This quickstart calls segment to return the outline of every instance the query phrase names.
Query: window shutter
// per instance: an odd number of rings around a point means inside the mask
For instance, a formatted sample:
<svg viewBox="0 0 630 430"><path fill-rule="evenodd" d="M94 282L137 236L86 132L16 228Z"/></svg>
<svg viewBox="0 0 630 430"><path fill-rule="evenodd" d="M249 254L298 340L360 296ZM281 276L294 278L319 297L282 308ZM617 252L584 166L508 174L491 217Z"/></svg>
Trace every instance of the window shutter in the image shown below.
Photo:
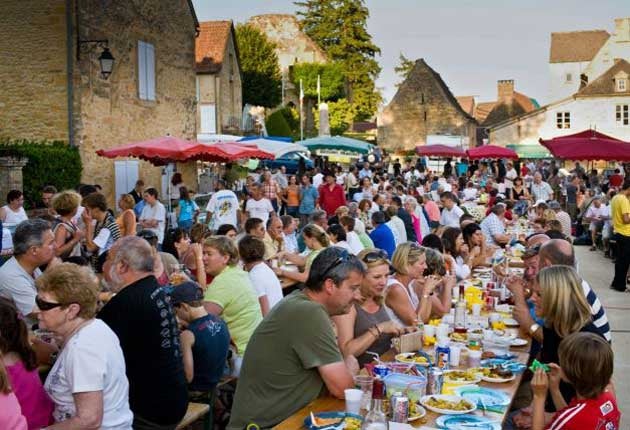
<svg viewBox="0 0 630 430"><path fill-rule="evenodd" d="M151 44L146 43L146 55L147 85L147 99L154 101L156 100L156 81L155 70L156 66L155 61L155 47Z"/></svg>
<svg viewBox="0 0 630 430"><path fill-rule="evenodd" d="M147 73L146 50L146 45L143 41L138 41L138 94L139 98L143 100L147 99Z"/></svg>
<svg viewBox="0 0 630 430"><path fill-rule="evenodd" d="M209 104L205 105L200 105L201 133L216 134L216 110L214 104Z"/></svg>

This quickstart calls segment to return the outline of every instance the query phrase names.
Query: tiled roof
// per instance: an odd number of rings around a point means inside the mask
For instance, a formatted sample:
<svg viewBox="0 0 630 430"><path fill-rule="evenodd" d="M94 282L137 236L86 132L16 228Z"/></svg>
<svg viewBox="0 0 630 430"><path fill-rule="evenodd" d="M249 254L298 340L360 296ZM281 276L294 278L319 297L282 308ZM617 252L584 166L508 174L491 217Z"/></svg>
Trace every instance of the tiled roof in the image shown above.
<svg viewBox="0 0 630 430"><path fill-rule="evenodd" d="M628 81L626 84L626 91L622 92L616 91L616 84L614 80L615 76L620 72L625 72L630 78L630 63L622 59L618 59L615 64L600 76L578 92L575 96L590 96L613 95L621 95L626 96L630 95L630 86Z"/></svg>
<svg viewBox="0 0 630 430"><path fill-rule="evenodd" d="M494 108L497 103L496 101L492 102L488 102L478 103L475 108L474 116L479 123L483 123L487 117Z"/></svg>
<svg viewBox="0 0 630 430"><path fill-rule="evenodd" d="M233 30L232 21L206 21L199 24L199 35L196 39L195 48L195 68L197 73L217 73L221 70L228 40Z"/></svg>
<svg viewBox="0 0 630 430"><path fill-rule="evenodd" d="M521 93L515 91L514 94L514 100L527 112L531 111L537 108L529 97Z"/></svg>
<svg viewBox="0 0 630 430"><path fill-rule="evenodd" d="M589 31L580 31L551 33L550 56L549 62L553 63L574 62L591 61L610 36L608 32L604 30L591 30Z"/></svg>
<svg viewBox="0 0 630 430"><path fill-rule="evenodd" d="M456 99L460 105L463 110L469 114L469 115L474 116L475 103L474 96L457 96Z"/></svg>

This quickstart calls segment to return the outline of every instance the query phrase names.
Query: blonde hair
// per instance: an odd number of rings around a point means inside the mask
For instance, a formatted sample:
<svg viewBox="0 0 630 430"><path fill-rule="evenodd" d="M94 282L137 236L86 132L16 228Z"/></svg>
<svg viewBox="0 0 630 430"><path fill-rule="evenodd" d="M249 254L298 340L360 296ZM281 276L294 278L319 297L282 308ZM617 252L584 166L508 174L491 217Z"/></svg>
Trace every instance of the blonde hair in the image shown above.
<svg viewBox="0 0 630 430"><path fill-rule="evenodd" d="M341 206L339 206L335 211L335 215L339 218L341 218L343 216L348 215L349 211L349 209L347 206L343 205Z"/></svg>
<svg viewBox="0 0 630 430"><path fill-rule="evenodd" d="M81 203L82 199L81 195L71 190L66 190L54 195L51 201L51 207L61 216L71 215L73 211L76 210Z"/></svg>
<svg viewBox="0 0 630 430"><path fill-rule="evenodd" d="M239 261L239 253L237 248L234 242L226 236L218 236L214 235L216 236L211 236L205 239L203 245L209 247L216 249L221 255L230 257L228 263L231 266L235 266Z"/></svg>
<svg viewBox="0 0 630 430"><path fill-rule="evenodd" d="M133 197L129 194L122 194L119 201L121 202L120 206L124 209L133 209L135 205L135 201Z"/></svg>
<svg viewBox="0 0 630 430"><path fill-rule="evenodd" d="M398 274L407 275L409 266L414 264L419 260L422 255L425 255L427 248L416 244L412 242L406 242L397 246L392 258L391 262L394 269Z"/></svg>
<svg viewBox="0 0 630 430"><path fill-rule="evenodd" d="M99 286L97 278L89 268L71 263L61 263L46 270L43 275L37 278L35 282L38 291L48 293L54 296L58 301L66 306L75 303L81 307L78 316L85 319L93 318L96 314Z"/></svg>
<svg viewBox="0 0 630 430"><path fill-rule="evenodd" d="M583 291L581 281L575 270L568 266L557 265L543 268L536 277L541 289L543 314L546 325L555 330L560 337L565 337L572 333L577 332L592 319L591 310Z"/></svg>
<svg viewBox="0 0 630 430"><path fill-rule="evenodd" d="M329 246L330 242L328 237L325 231L319 226L311 223L305 226L302 231L303 235L307 237L316 239L321 246L325 248Z"/></svg>
<svg viewBox="0 0 630 430"><path fill-rule="evenodd" d="M365 266L368 272L372 269L386 265L389 269L389 262L387 258L378 257L372 261L366 261L364 260L366 256L372 253L377 253L381 250L374 248L367 248L359 252L357 257ZM364 303L369 293L369 288L365 282L366 276L363 280L360 287L361 297L360 304ZM378 297L374 297L374 301L379 305L383 304L384 296L380 296Z"/></svg>

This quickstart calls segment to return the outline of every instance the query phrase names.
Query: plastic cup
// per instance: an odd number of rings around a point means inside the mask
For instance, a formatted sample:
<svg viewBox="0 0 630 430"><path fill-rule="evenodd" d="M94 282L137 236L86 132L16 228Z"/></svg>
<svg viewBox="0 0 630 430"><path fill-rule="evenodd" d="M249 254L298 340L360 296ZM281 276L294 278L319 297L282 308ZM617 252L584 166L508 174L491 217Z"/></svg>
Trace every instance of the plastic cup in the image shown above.
<svg viewBox="0 0 630 430"><path fill-rule="evenodd" d="M361 402L363 394L362 390L358 389L346 389L344 391L346 412L359 415L361 407Z"/></svg>
<svg viewBox="0 0 630 430"><path fill-rule="evenodd" d="M454 367L458 367L460 363L460 359L461 349L459 346L455 345L451 345L450 348L450 355L449 364Z"/></svg>
<svg viewBox="0 0 630 430"><path fill-rule="evenodd" d="M481 363L482 350L469 350L468 355L468 367L479 367Z"/></svg>
<svg viewBox="0 0 630 430"><path fill-rule="evenodd" d="M430 325L425 325L424 328L424 335L427 336L431 337L435 337L436 333L436 326Z"/></svg>
<svg viewBox="0 0 630 430"><path fill-rule="evenodd" d="M489 315L489 322L491 323L496 322L501 320L501 316L498 312L494 312Z"/></svg>
<svg viewBox="0 0 630 430"><path fill-rule="evenodd" d="M358 375L354 377L355 388L361 390L362 394L360 409L363 410L369 410L371 405L372 395L373 382L374 378L370 376Z"/></svg>
<svg viewBox="0 0 630 430"><path fill-rule="evenodd" d="M443 324L443 322L441 325L440 323L436 329L436 335L438 338L441 337L448 337L449 327L447 324Z"/></svg>
<svg viewBox="0 0 630 430"><path fill-rule="evenodd" d="M472 306L472 315L476 317L480 316L481 312L482 305L478 303L474 303Z"/></svg>

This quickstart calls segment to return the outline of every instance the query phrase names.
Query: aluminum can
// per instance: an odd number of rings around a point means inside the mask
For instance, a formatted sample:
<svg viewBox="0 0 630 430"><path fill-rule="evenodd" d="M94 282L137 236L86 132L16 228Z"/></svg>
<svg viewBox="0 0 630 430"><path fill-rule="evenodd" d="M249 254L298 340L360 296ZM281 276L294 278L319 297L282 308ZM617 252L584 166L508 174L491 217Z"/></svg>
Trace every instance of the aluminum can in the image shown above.
<svg viewBox="0 0 630 430"><path fill-rule="evenodd" d="M379 364L374 366L373 370L374 376L380 377L382 379L386 377L390 372L390 368L383 364Z"/></svg>
<svg viewBox="0 0 630 430"><path fill-rule="evenodd" d="M427 387L426 391L427 395L434 395L441 394L443 382L443 372L440 368L433 367L427 370Z"/></svg>
<svg viewBox="0 0 630 430"><path fill-rule="evenodd" d="M396 392L390 399L391 415L391 421L398 423L408 423L409 402L409 398L405 395L400 392Z"/></svg>

